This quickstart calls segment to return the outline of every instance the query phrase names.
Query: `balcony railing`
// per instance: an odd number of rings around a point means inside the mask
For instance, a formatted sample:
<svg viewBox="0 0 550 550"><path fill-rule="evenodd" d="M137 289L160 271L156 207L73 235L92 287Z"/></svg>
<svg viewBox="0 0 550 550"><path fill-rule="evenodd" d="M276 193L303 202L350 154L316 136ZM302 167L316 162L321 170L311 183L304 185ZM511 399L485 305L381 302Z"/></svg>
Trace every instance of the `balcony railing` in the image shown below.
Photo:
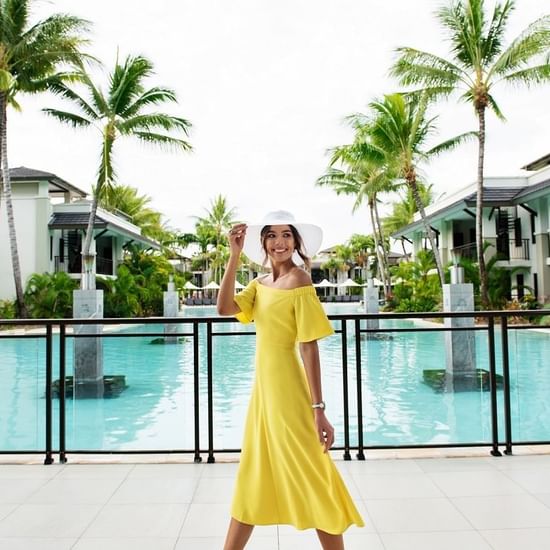
<svg viewBox="0 0 550 550"><path fill-rule="evenodd" d="M499 261L526 260L530 260L530 241L527 239L522 239L519 246L515 245L519 242L512 238L499 237L497 238L488 238L483 240L493 246L487 247L486 254L491 256L497 253ZM473 260L477 260L477 248L476 243L469 243L464 245L453 248L450 252L456 257L465 258Z"/></svg>
<svg viewBox="0 0 550 550"><path fill-rule="evenodd" d="M81 267L81 257L79 256L67 257L55 256L55 272L63 272L71 274L80 274L82 270ZM96 259L96 273L99 275L113 275L113 259L97 256Z"/></svg>
<svg viewBox="0 0 550 550"><path fill-rule="evenodd" d="M214 401L220 398L216 385L227 383L214 368L214 339L236 336L246 338L255 332L246 329L238 332L224 329L223 324L234 323L235 319L214 317L171 318L16 320L0 320L0 327L8 325L12 327L31 325L44 330L18 334L0 331L0 339L37 339L45 342L45 351L37 365L37 389L45 398L37 406L42 408L45 428L44 448L10 450L0 449L0 454L45 454L45 464L52 464L57 453L61 462L66 462L67 454L88 453L98 454L163 453L193 453L195 462L201 462L204 453L209 463L215 462L215 453L236 452L240 449L216 448L214 444ZM343 415L343 444L332 449L343 451L344 460L351 460L351 450L357 450L356 457L364 461L366 449L395 448L427 448L487 446L493 456L501 456L499 446L505 446L505 454L511 454L513 445L550 444L548 440L529 441L523 438L518 425L517 404L512 403L511 394L519 389L511 382L510 356L514 351L514 339L508 335L518 330L533 328L528 323L508 325L511 318L533 318L550 315L550 310L492 311L362 314L337 314L328 316L335 324L335 337L340 340L340 350L342 403L333 415ZM189 338L189 346L185 348L191 362L190 382L186 390L186 398L192 401L192 417L178 428L190 430L192 446L153 449L87 448L71 448L67 441L67 424L70 418L67 400L66 374L70 361L67 350L75 338L90 338L90 334L72 330L78 325L104 325L129 325L137 328L122 332L105 331L94 338L165 337L163 325L177 326L179 332L170 332L170 337ZM436 332L451 332L455 331L480 332L479 341L487 344L488 406L482 410L482 419L488 419L490 428L481 441L444 442L430 437L422 444L396 440L394 445L369 444L367 427L374 404L368 402L363 381L371 376L364 352L373 339L401 337L405 333ZM471 327L421 326L378 328L363 328L363 322L375 320L445 319L446 318L475 318L484 322ZM57 386L58 402L54 408L54 375L59 377ZM503 385L497 389L497 362L502 374ZM140 350L140 346L128 346L128 361L131 362L131 353ZM151 325L149 332L139 332L137 325ZM7 403L4 410L14 418L17 414ZM459 422L461 417L457 414L454 421ZM199 344L204 335L207 342ZM450 405L445 397L445 408Z"/></svg>

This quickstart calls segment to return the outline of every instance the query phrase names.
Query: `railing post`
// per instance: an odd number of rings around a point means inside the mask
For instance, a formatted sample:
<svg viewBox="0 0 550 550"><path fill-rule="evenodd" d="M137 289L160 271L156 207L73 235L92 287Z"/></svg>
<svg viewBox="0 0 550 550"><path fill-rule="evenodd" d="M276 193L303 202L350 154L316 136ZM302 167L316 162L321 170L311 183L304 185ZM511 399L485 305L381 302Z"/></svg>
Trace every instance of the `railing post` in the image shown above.
<svg viewBox="0 0 550 550"><path fill-rule="evenodd" d="M213 452L213 360L212 323L208 321L207 324L207 400L208 422L208 456L207 463L215 463L215 458Z"/></svg>
<svg viewBox="0 0 550 550"><path fill-rule="evenodd" d="M363 447L363 423L362 400L362 379L361 346L360 319L355 319L355 344L356 366L357 405L357 419L358 441L358 451L355 457L360 460L365 460L365 457Z"/></svg>
<svg viewBox="0 0 550 550"><path fill-rule="evenodd" d="M47 465L51 464L55 461L52 456L52 359L53 341L52 330L52 325L49 321L46 326L46 359L45 404L45 457L44 464Z"/></svg>
<svg viewBox="0 0 550 550"><path fill-rule="evenodd" d="M194 462L197 463L202 462L202 458L200 454L200 423L199 400L199 324L197 321L193 321L193 349L194 371L194 427L195 431L194 438Z"/></svg>
<svg viewBox="0 0 550 550"><path fill-rule="evenodd" d="M345 319L341 319L342 349L342 362L343 384L343 397L344 419L344 460L351 460L350 448L349 425L349 410L348 387L348 369L347 346L347 324Z"/></svg>
<svg viewBox="0 0 550 550"><path fill-rule="evenodd" d="M503 385L504 407L505 433L505 443L506 447L504 452L508 455L512 455L512 434L511 411L510 381L509 362L508 320L507 315L504 313L501 317L501 329L503 373Z"/></svg>
<svg viewBox="0 0 550 550"><path fill-rule="evenodd" d="M491 419L492 431L492 447L491 454L494 456L502 456L498 448L498 418L497 395L496 378L495 355L494 316L489 316L488 321L489 358L490 380Z"/></svg>
<svg viewBox="0 0 550 550"><path fill-rule="evenodd" d="M59 337L59 393L58 401L59 403L59 459L60 463L67 463L66 452L66 400L65 396L66 368L66 326L62 321L59 326L60 330Z"/></svg>

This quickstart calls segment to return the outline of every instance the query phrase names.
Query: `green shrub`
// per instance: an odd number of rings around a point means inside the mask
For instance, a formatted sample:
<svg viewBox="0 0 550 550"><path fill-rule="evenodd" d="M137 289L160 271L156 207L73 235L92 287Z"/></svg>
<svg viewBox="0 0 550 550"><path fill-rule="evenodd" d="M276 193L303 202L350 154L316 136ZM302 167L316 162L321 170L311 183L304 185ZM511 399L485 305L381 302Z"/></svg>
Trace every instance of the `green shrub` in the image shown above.
<svg viewBox="0 0 550 550"><path fill-rule="evenodd" d="M16 319L16 305L15 301L5 300L0 300L0 319Z"/></svg>
<svg viewBox="0 0 550 550"><path fill-rule="evenodd" d="M34 318L63 318L72 316L72 306L73 292L78 286L78 282L70 277L64 272L59 272L54 274L46 273L41 274L35 273L28 279L25 291L25 300L30 316Z"/></svg>

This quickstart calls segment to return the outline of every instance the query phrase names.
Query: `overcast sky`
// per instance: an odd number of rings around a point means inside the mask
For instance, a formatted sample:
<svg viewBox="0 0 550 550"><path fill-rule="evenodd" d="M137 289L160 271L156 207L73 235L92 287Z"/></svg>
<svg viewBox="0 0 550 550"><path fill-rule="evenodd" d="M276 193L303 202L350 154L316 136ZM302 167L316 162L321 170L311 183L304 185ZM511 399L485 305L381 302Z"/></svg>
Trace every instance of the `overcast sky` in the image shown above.
<svg viewBox="0 0 550 550"><path fill-rule="evenodd" d="M58 0L38 4L37 17L54 12L69 12L94 22L89 51L111 69L117 55L144 54L155 64L156 75L149 84L175 88L180 104L169 111L187 118L194 124L190 138L194 151L189 154L168 153L123 140L115 145L115 157L120 183L131 185L153 198L152 206L163 213L172 227L191 232L194 225L193 215L202 215L216 194L224 194L243 220L258 220L269 210L285 208L301 219L321 224L325 232L324 246L346 241L353 232L371 232L366 207L351 215L352 200L313 185L327 167L327 148L352 141L352 133L342 121L347 114L364 110L371 99L400 89L387 75L397 46L411 46L446 56L448 47L433 15L440 0L157 0L153 2L122 0ZM9 113L9 164L49 171L88 191L94 181L101 137L92 131L75 131L45 117L39 110L46 106L60 106L58 100L45 95L20 99L23 113ZM504 123L488 116L486 176L519 175L524 164L550 152L550 86L533 90L502 88L494 91L508 122ZM477 147L472 143L423 167L425 175L438 193L451 192L475 180ZM476 127L475 118L470 108L452 101L435 106L433 114L440 114L440 140ZM509 41L528 24L550 10L548 0L518 0L509 27Z"/></svg>

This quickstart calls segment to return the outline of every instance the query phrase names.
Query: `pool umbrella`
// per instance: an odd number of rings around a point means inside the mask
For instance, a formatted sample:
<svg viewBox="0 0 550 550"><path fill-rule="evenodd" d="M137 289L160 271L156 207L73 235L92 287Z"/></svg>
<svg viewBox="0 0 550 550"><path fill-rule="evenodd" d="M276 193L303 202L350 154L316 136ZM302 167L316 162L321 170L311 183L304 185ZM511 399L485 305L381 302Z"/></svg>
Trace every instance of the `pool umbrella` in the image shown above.
<svg viewBox="0 0 550 550"><path fill-rule="evenodd" d="M319 283L314 284L313 286L318 288L322 288L326 289L331 288L337 286L333 283L332 283L325 278ZM325 290L325 297L328 291Z"/></svg>
<svg viewBox="0 0 550 550"><path fill-rule="evenodd" d="M210 290L211 292L211 297L214 297L214 291L217 291L220 287L220 285L214 281L210 281L204 288L203 286L204 290Z"/></svg>
<svg viewBox="0 0 550 550"><path fill-rule="evenodd" d="M204 288L204 289L213 290L218 290L220 287L221 286L214 281L211 281L211 282L207 284Z"/></svg>
<svg viewBox="0 0 550 550"><path fill-rule="evenodd" d="M197 286L190 281L187 281L184 285L184 289L191 290L198 290L200 287Z"/></svg>
<svg viewBox="0 0 550 550"><path fill-rule="evenodd" d="M235 282L235 289L243 289L246 287L242 284L241 284L237 279Z"/></svg>
<svg viewBox="0 0 550 550"><path fill-rule="evenodd" d="M183 289L190 291L199 290L200 287L197 286L190 281L187 281L184 285ZM190 293L188 296L191 295Z"/></svg>
<svg viewBox="0 0 550 550"><path fill-rule="evenodd" d="M350 278L349 278L344 281L344 282L336 286L346 288L358 287L361 286L361 285L357 283Z"/></svg>

